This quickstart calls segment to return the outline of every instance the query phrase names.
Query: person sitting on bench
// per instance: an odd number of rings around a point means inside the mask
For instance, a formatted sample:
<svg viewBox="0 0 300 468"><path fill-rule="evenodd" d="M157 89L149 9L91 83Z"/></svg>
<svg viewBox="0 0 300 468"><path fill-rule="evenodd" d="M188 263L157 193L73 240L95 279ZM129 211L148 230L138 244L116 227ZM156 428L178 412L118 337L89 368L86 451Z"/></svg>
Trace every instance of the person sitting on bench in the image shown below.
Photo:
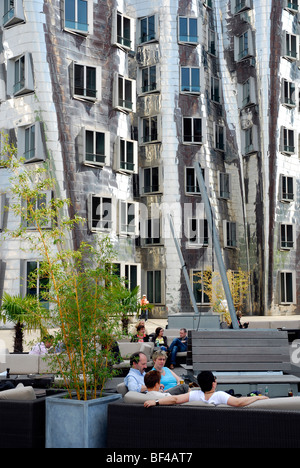
<svg viewBox="0 0 300 468"><path fill-rule="evenodd" d="M241 407L246 406L258 400L266 399L269 397L263 396L239 397L241 398L234 397L223 391L216 391L217 384L217 380L213 373L209 371L203 371L197 376L198 383L201 390L193 390L188 393L184 394L167 397L162 400L147 400L143 405L147 408L153 406L182 404L190 401L201 401L218 405L223 404L236 407Z"/></svg>

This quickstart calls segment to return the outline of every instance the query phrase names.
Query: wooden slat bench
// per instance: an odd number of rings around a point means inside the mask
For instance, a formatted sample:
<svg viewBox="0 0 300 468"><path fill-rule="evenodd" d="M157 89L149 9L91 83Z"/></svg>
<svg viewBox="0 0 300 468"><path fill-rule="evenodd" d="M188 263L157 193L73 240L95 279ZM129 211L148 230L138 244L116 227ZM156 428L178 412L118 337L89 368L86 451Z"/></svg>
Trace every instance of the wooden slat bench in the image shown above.
<svg viewBox="0 0 300 468"><path fill-rule="evenodd" d="M297 395L300 378L291 374L291 368L288 337L287 332L278 330L253 330L249 329L237 330L228 330L209 330L189 331L187 365L182 365L188 372L196 376L203 370L210 370L217 375L219 390L233 388L236 394L260 390L264 393L267 386L271 397L287 396L290 389Z"/></svg>

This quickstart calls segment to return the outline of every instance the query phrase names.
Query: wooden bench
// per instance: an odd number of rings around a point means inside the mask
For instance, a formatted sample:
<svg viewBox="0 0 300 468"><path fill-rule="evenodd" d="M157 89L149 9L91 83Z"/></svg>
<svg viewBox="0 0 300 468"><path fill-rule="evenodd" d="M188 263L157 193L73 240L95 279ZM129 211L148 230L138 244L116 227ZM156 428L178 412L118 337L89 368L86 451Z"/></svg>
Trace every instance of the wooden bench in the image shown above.
<svg viewBox="0 0 300 468"><path fill-rule="evenodd" d="M242 330L209 330L189 331L187 365L182 365L192 376L197 376L201 371L209 370L215 373L218 383L218 390L227 390L233 388L235 393L247 394L253 391L260 391L264 394L267 386L271 397L287 396L290 390L297 396L300 378L291 374L291 367L288 337L287 332L278 330L258 330L244 329Z"/></svg>

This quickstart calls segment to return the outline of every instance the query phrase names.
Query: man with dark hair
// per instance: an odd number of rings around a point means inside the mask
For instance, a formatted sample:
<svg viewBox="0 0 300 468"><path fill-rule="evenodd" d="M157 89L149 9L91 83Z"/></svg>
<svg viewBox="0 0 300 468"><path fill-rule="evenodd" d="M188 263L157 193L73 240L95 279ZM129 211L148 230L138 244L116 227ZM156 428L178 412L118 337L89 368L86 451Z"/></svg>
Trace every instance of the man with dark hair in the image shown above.
<svg viewBox="0 0 300 468"><path fill-rule="evenodd" d="M186 394L174 395L157 401L149 400L144 403L144 407L148 407L158 405L169 405L180 404L193 401L201 401L218 405L223 404L231 406L240 407L247 406L255 401L268 398L264 396L241 397L239 398L234 397L223 391L216 392L217 380L211 371L204 371L199 374L197 379L201 390L193 390Z"/></svg>
<svg viewBox="0 0 300 468"><path fill-rule="evenodd" d="M185 328L181 328L179 332L179 338L175 338L172 342L169 348L170 356L170 369L174 369L174 368L176 364L176 356L178 352L183 352L187 351L187 331Z"/></svg>
<svg viewBox="0 0 300 468"><path fill-rule="evenodd" d="M136 352L131 355L130 360L130 364L131 368L124 380L124 382L127 387L129 391L144 392L148 389L147 388L144 383L145 369L147 369L147 358L145 354L141 352Z"/></svg>
<svg viewBox="0 0 300 468"><path fill-rule="evenodd" d="M144 381L147 388L147 394L151 399L156 398L154 399L159 399L167 397L171 395L170 393L161 391L160 386L161 377L161 373L159 371L155 370L151 370L145 374Z"/></svg>

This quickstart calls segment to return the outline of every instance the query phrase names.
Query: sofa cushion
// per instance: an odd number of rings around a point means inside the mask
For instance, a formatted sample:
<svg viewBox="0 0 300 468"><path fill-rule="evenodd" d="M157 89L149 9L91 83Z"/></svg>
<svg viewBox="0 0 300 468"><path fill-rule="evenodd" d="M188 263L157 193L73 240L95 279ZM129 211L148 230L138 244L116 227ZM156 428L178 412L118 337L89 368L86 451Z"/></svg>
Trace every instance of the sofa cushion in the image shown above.
<svg viewBox="0 0 300 468"><path fill-rule="evenodd" d="M24 384L20 384L14 389L7 390L0 392L0 400L13 400L17 401L30 400L35 400L36 398L35 391L34 393L33 387L29 386L24 387Z"/></svg>
<svg viewBox="0 0 300 468"><path fill-rule="evenodd" d="M157 400L165 397L162 393L161 396L156 393L158 392L141 393L132 391L128 391L124 396L124 402L130 404L143 404L145 401L150 400Z"/></svg>
<svg viewBox="0 0 300 468"><path fill-rule="evenodd" d="M272 398L263 400L259 400L244 408L255 408L281 410L300 410L300 397L283 397L279 398Z"/></svg>

